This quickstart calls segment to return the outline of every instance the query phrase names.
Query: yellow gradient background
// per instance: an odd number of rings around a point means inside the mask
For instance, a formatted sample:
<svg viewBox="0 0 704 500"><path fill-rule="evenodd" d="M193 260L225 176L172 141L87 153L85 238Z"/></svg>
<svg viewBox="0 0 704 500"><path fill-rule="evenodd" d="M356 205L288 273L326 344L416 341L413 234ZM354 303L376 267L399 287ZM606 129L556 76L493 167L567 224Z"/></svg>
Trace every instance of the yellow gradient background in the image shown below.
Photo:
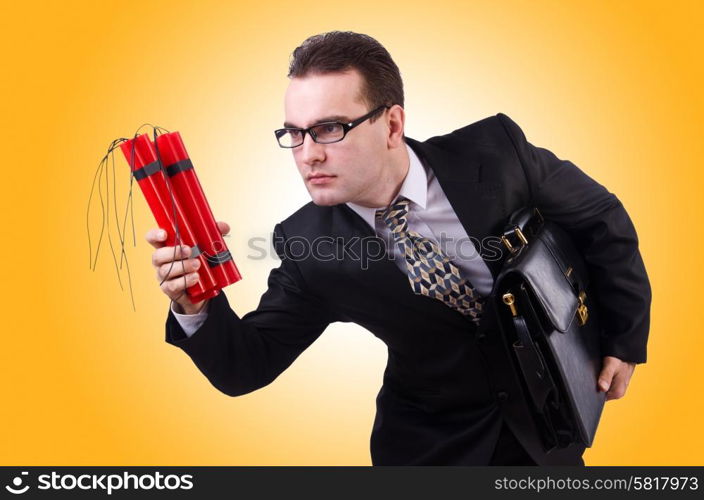
<svg viewBox="0 0 704 500"><path fill-rule="evenodd" d="M696 2L483 2L425 1L282 2L126 1L116 2L52 2L6 5L0 20L3 166L1 206L2 306L0 465L369 465L369 435L386 355L384 345L356 325L333 325L270 387L233 399L214 389L182 351L163 342L168 300L157 287L144 234L155 223L139 189L134 189L136 245L127 247L136 307L133 312L128 289L121 291L107 242L103 242L96 272L90 271L86 221L87 199L97 164L112 139L131 135L145 120L182 133L216 217L234 227L228 244L245 279L227 289L228 299L240 316L256 307L275 259L252 259L249 238L268 238L273 225L310 200L289 153L276 147L272 131L283 122L283 94L290 51L309 35L337 28L371 34L387 47L401 69L406 85L407 135L421 140L503 111L520 125L530 141L574 162L620 197L636 225L654 293L648 363L637 368L626 398L607 404L594 447L584 455L587 465L701 465L704 446L702 388L704 338L702 324L702 158L704 17ZM124 210L128 187L126 165L118 155L118 206Z"/></svg>

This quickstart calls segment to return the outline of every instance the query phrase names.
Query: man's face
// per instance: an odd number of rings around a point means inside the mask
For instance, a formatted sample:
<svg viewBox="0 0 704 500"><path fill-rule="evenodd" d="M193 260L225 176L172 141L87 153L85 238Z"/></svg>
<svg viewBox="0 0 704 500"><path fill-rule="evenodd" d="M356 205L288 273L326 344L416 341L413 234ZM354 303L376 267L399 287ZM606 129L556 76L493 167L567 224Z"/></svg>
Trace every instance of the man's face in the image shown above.
<svg viewBox="0 0 704 500"><path fill-rule="evenodd" d="M348 132L342 141L329 144L316 144L307 133L303 144L292 149L296 165L315 204L329 206L353 201L364 205L374 198L375 190L381 183L388 154L387 142L388 127L382 113L372 124L369 119ZM361 99L362 77L355 69L344 72L309 75L291 80L285 95L285 126L307 128L318 123L332 121L349 122L366 114L372 110Z"/></svg>

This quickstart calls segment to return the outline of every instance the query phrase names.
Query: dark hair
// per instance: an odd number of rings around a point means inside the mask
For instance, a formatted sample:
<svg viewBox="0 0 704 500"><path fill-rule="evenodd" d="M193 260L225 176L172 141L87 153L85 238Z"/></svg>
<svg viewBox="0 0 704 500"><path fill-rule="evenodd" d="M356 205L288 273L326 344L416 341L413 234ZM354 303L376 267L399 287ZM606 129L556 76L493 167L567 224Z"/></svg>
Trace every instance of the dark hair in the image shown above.
<svg viewBox="0 0 704 500"><path fill-rule="evenodd" d="M308 74L338 72L354 69L360 73L363 79L361 97L372 108L384 105L390 106L396 104L404 106L403 84L399 70L389 53L378 41L368 35L351 32L332 31L309 37L293 51L288 74L289 78L302 77Z"/></svg>

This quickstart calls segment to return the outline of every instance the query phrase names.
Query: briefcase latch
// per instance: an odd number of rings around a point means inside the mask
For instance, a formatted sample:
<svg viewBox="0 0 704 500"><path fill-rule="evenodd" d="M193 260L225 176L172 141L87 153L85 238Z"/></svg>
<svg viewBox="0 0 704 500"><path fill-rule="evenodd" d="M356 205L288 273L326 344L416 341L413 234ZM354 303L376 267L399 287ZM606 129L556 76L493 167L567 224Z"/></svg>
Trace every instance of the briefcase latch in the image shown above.
<svg viewBox="0 0 704 500"><path fill-rule="evenodd" d="M580 326L584 326L588 319L588 309L585 303L586 298L586 294L584 291L580 291L578 299L579 303L577 310L577 314L578 320Z"/></svg>
<svg viewBox="0 0 704 500"><path fill-rule="evenodd" d="M515 317L518 315L517 310L515 304L515 299L513 294L509 292L510 293L505 293L502 297L503 302L510 308L512 316Z"/></svg>

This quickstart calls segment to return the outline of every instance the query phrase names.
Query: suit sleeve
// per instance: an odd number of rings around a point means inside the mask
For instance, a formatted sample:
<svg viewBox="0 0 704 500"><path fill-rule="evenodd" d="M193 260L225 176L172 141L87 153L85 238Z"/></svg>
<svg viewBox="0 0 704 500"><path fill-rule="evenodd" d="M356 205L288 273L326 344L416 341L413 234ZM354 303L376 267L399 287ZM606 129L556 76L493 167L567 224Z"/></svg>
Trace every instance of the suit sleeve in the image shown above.
<svg viewBox="0 0 704 500"><path fill-rule="evenodd" d="M268 288L261 298L257 309L240 318L230 307L224 292L210 300L207 319L193 335L188 337L170 310L166 323L166 342L179 347L188 354L199 369L217 389L231 396L246 394L270 383L281 373L311 344L316 340L332 320L328 307L323 301L307 292L296 263L285 257L283 244L276 244L276 252L282 260L279 267L271 271L268 280ZM276 224L274 242L285 242L285 237L281 224Z"/></svg>
<svg viewBox="0 0 704 500"><path fill-rule="evenodd" d="M571 162L559 159L548 150L534 146L528 142L518 125L505 115L499 113L498 117L514 146L528 182L532 202L546 218L554 221L568 232L582 251L589 268L593 291L596 295L603 332L602 344L603 354L638 363L646 362L646 348L649 329L651 290L644 264L639 251L637 234L630 218L618 198L588 176Z"/></svg>

